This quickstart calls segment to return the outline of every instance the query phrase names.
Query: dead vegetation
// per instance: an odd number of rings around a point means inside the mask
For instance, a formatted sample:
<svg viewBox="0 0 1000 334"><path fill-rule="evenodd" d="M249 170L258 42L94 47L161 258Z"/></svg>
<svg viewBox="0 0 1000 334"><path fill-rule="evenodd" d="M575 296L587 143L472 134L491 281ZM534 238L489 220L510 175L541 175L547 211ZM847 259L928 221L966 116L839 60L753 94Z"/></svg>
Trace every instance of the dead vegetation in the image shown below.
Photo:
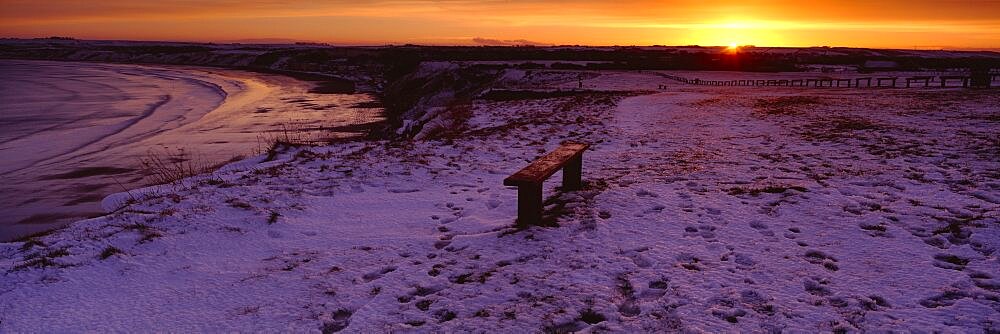
<svg viewBox="0 0 1000 334"><path fill-rule="evenodd" d="M832 121L832 127L831 131L838 132L845 132L867 130L877 129L881 127L878 124L866 119L858 118L842 118L840 119L836 119Z"/></svg>
<svg viewBox="0 0 1000 334"><path fill-rule="evenodd" d="M790 190L801 192L807 192L807 188L801 186L795 185L767 184L761 184L757 185L751 185L740 187L728 188L727 193L734 196L739 195L748 194L753 196L757 196L763 193L776 194L784 193Z"/></svg>
<svg viewBox="0 0 1000 334"><path fill-rule="evenodd" d="M14 271L32 268L61 267L59 263L55 262L56 258L67 256L71 254L65 249L61 248L43 253L39 252L31 253L25 256L23 262L13 267Z"/></svg>
<svg viewBox="0 0 1000 334"><path fill-rule="evenodd" d="M120 249L113 246L108 246L103 250L99 256L100 259L103 260L115 255L119 254L123 254L123 253Z"/></svg>
<svg viewBox="0 0 1000 334"><path fill-rule="evenodd" d="M148 185L172 184L189 177L212 172L227 164L244 159L244 155L236 155L227 160L221 161L210 161L202 156L193 154L184 148L171 149L164 147L160 149L152 149L139 159L140 171L145 177ZM257 135L257 148L250 153L257 155L266 154L264 161L270 161L292 148L327 143L317 138L315 131L311 131L300 126L293 126L286 124L281 124L277 130Z"/></svg>
<svg viewBox="0 0 1000 334"><path fill-rule="evenodd" d="M165 148L161 151L151 150L147 152L146 156L140 158L140 165L143 169L142 172L151 184L171 184L186 178L213 170L214 166L208 163L203 159L194 157L183 148L179 148L175 150Z"/></svg>
<svg viewBox="0 0 1000 334"><path fill-rule="evenodd" d="M266 153L265 161L272 161L277 155L286 151L290 148L321 144L325 142L316 137L314 132L308 130L299 125L280 124L280 129L262 134L257 136L257 147L254 154L258 155Z"/></svg>
<svg viewBox="0 0 1000 334"><path fill-rule="evenodd" d="M764 98L758 99L753 105L754 113L765 115L799 115L804 113L806 108L821 104L823 100L814 96L780 96L782 97Z"/></svg>
<svg viewBox="0 0 1000 334"><path fill-rule="evenodd" d="M831 115L826 117L812 119L808 123L798 127L798 132L804 139L818 141L837 141L847 139L855 139L867 142L872 140L871 136L882 135L881 138L890 128L890 127L863 117L840 115L837 116ZM880 133L876 133L872 130L880 130Z"/></svg>

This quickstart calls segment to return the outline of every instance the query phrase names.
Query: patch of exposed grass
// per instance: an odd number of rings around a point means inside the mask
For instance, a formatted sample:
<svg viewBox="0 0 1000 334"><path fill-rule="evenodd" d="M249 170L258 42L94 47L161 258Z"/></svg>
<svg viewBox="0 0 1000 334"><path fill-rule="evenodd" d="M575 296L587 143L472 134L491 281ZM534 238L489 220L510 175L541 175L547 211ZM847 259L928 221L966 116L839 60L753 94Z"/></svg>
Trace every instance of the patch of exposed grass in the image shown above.
<svg viewBox="0 0 1000 334"><path fill-rule="evenodd" d="M108 246L103 250L99 256L100 259L103 260L115 255L119 254L123 254L123 251L113 246Z"/></svg>
<svg viewBox="0 0 1000 334"><path fill-rule="evenodd" d="M143 172L152 184L171 184L183 179L213 170L215 166L207 163L202 159L195 158L183 148L179 148L175 150L164 149L161 151L151 150L143 157L139 159L140 164L143 168Z"/></svg>
<svg viewBox="0 0 1000 334"><path fill-rule="evenodd" d="M29 268L42 268L46 267L61 266L53 260L60 257L71 255L66 249L57 249L44 254L39 253L35 253L25 256L26 261L13 267L14 270L21 270Z"/></svg>
<svg viewBox="0 0 1000 334"><path fill-rule="evenodd" d="M812 96L782 96L780 97L775 97L758 99L753 105L755 113L766 115L795 115L802 114L805 107L817 105L823 101L820 98Z"/></svg>
<svg viewBox="0 0 1000 334"><path fill-rule="evenodd" d="M774 194L783 193L790 190L794 190L800 192L808 192L807 188L801 186L791 185L784 185L769 184L765 185L760 185L730 188L727 193L731 195L740 195L747 194L757 196L763 193L767 193Z"/></svg>
<svg viewBox="0 0 1000 334"><path fill-rule="evenodd" d="M39 240L35 238L34 238L26 240L22 245L20 249L23 251L27 251L36 246L40 247L44 247L45 245L44 243Z"/></svg>
<svg viewBox="0 0 1000 334"><path fill-rule="evenodd" d="M151 241L158 238L162 237L162 234L156 231L148 230L142 232L142 236L138 241L138 243L143 243Z"/></svg>
<svg viewBox="0 0 1000 334"><path fill-rule="evenodd" d="M859 118L843 118L833 120L833 125L832 130L835 131L842 132L877 129L881 127L877 124L868 120Z"/></svg>
<svg viewBox="0 0 1000 334"><path fill-rule="evenodd" d="M836 118L830 117L814 120L806 130L799 132L801 136L808 140L829 141L852 138L864 141L871 141L871 136L882 135L878 138L882 141L879 145L883 146L891 140L887 133L888 127L879 123L863 118L846 116ZM874 133L870 130L886 130L879 133Z"/></svg>

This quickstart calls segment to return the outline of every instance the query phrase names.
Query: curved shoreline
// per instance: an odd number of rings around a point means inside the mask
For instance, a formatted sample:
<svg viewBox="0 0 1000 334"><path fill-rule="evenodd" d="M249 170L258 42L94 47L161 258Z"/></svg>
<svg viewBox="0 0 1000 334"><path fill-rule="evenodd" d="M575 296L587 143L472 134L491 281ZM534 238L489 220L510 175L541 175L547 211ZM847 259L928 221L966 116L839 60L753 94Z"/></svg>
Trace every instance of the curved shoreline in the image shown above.
<svg viewBox="0 0 1000 334"><path fill-rule="evenodd" d="M47 95L50 90L25 93L16 115L7 118L6 126L15 126L26 121L38 126L40 119L63 121L0 142L0 152L17 157L0 168L0 173L12 181L0 187L0 208L9 214L0 219L0 241L54 228L69 222L102 214L100 202L105 195L149 185L145 171L139 159L156 156L189 159L190 163L208 166L240 156L253 155L260 145L260 136L286 129L325 128L320 125L345 114L348 122L352 111L342 107L370 97L347 95L314 95L307 92L314 85L287 77L234 70L180 66L163 66L33 61L0 61L0 69L10 73L11 66L49 66L49 70L71 72L50 74L22 69L30 74L30 81L57 86L65 91L53 96ZM5 76L4 85L15 88L25 82ZM32 106L44 114L32 114ZM59 175L75 175L71 178L52 177ZM102 105L101 98L113 101ZM86 83L79 82L81 77L87 77ZM61 102L51 100L66 97Z"/></svg>

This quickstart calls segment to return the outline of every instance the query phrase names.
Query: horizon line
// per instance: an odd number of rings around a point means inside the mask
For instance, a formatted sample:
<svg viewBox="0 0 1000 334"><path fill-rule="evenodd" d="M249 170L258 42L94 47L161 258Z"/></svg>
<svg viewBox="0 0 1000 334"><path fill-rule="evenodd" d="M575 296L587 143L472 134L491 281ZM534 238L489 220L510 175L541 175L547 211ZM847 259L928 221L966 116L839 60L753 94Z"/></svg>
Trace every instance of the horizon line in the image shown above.
<svg viewBox="0 0 1000 334"><path fill-rule="evenodd" d="M399 42L387 42L383 43L373 42L326 42L311 40L303 40L288 38L251 38L231 40L218 40L208 41L186 40L152 39L148 40L138 39L99 39L79 38L68 36L47 36L45 37L0 37L0 40L66 40L104 42L141 42L164 43L206 44L237 45L241 44L254 45L302 45L313 44L337 47L382 47L405 46L442 47L536 47L540 48L553 47L587 47L596 48L619 47L653 47L676 48L692 47L709 48L729 48L729 45L709 45L691 44L683 45L649 44L645 45L639 44L622 45L554 44L533 42L521 44L512 43L508 44L488 44L471 42L466 44ZM1000 47L982 47L923 46L901 47L875 47L831 45L793 46L748 45L737 45L741 48L786 48L790 49L827 48L922 51L986 52L1000 52Z"/></svg>

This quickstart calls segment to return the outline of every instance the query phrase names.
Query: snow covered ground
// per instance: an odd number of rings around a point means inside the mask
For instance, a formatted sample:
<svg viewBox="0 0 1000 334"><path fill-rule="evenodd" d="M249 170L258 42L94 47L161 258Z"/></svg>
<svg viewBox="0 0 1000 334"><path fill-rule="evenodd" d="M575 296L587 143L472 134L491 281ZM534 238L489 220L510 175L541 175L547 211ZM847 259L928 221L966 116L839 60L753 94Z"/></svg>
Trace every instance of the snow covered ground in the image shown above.
<svg viewBox="0 0 1000 334"><path fill-rule="evenodd" d="M15 236L46 230L63 223L102 214L99 202L108 194L149 184L139 160L151 154L165 158L180 156L181 151L195 165L208 165L227 161L235 156L259 154L263 142L278 136L286 129L308 139L331 127L356 124L359 120L375 121L378 110L350 108L357 103L371 101L368 95L308 94L312 84L280 76L221 69L174 66L148 66L96 63L2 60L0 66L0 150L4 157L0 162L0 173L5 179L0 191L0 240L9 240Z"/></svg>
<svg viewBox="0 0 1000 334"><path fill-rule="evenodd" d="M109 197L105 204L125 206L105 217L81 221L50 235L0 246L0 331L145 331L500 332L780 332L919 331L1000 332L1000 217L1000 109L1000 93L955 89L880 90L710 87L686 86L649 73L605 72L586 76L585 88L598 91L562 98L504 101L477 101L462 114L463 122L439 139L401 142L353 142L324 147L288 149L271 161L256 157L232 164L213 174ZM516 191L501 185L506 177L567 139L594 144L584 156L585 190L561 193L557 174L546 184L547 214L559 227L515 230ZM562 80L546 80L546 87L576 87L578 75Z"/></svg>

